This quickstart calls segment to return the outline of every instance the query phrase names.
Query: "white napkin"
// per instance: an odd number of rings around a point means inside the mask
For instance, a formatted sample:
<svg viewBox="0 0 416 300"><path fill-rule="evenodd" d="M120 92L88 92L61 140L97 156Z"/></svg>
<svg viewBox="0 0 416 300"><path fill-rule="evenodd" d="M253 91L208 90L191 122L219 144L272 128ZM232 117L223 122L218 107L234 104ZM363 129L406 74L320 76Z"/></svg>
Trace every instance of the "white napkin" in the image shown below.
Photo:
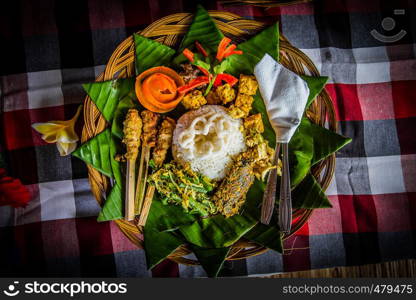
<svg viewBox="0 0 416 300"><path fill-rule="evenodd" d="M270 56L270 55L266 54L261 61L255 66L254 71L255 76L259 84L259 89L264 101L271 124L275 130L277 143L288 143L292 137L300 123L307 101L309 94L309 89L305 81L298 75L287 69L277 62Z"/></svg>

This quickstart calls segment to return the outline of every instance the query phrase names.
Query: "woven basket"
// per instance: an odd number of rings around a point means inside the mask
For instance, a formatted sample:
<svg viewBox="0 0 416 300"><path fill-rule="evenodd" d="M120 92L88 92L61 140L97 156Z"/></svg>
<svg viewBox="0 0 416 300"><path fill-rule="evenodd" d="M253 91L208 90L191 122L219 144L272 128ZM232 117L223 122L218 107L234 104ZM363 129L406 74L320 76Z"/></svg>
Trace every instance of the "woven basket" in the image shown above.
<svg viewBox="0 0 416 300"><path fill-rule="evenodd" d="M139 33L144 36L150 38L174 48L178 46L182 35L186 32L193 18L193 14L185 13L178 13L163 18L153 23ZM214 19L219 29L236 43L240 43L265 27L263 23L252 20L244 19L237 15L231 13L215 11L208 12ZM131 36L120 44L113 53L108 62L104 71L95 81L101 81L134 76L134 43ZM281 34L280 41L281 64L299 74L305 74L319 76L317 69L308 57L299 50L291 45L285 37ZM333 105L329 96L324 89L308 110L307 115L311 121L323 127L326 120L330 130L336 131L336 122ZM89 97L85 97L84 114L85 123L82 134L82 142L86 141L103 131L107 125L105 120ZM266 252L267 248L242 239L233 245L227 260L236 260L246 258ZM109 179L88 165L89 180L94 195L100 205L105 201L105 196L110 187ZM331 156L313 167L312 172L325 190L328 186L333 176L335 165L335 157ZM138 228L136 221L130 222L123 220L116 220L115 222L123 233L136 245L141 249L143 244L142 228ZM292 235L306 223L313 210L298 209L293 211L293 223L291 233L284 236L284 240ZM175 262L190 265L198 265L197 261L183 257L191 253L187 245L182 245L168 257Z"/></svg>

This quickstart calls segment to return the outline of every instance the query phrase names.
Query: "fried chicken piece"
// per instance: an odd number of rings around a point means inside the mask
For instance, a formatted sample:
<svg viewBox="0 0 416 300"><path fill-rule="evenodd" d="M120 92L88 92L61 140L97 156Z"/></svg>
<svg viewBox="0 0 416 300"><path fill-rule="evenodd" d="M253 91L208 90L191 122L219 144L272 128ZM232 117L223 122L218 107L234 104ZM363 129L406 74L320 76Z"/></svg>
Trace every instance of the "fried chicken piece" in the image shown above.
<svg viewBox="0 0 416 300"><path fill-rule="evenodd" d="M241 108L234 106L236 105L231 105L228 109L228 113L232 118L237 119L245 117L247 113L243 110Z"/></svg>
<svg viewBox="0 0 416 300"><path fill-rule="evenodd" d="M250 111L252 107L252 103L254 102L254 98L250 95L247 95L239 93L236 99L234 104L229 107L228 112L233 118L244 118L248 116Z"/></svg>
<svg viewBox="0 0 416 300"><path fill-rule="evenodd" d="M253 169L253 173L258 180L264 181L267 172L276 167L273 163L274 154L274 150L270 147L266 141L264 141L261 143L256 145L245 152L241 154L239 159L248 162L252 164Z"/></svg>
<svg viewBox="0 0 416 300"><path fill-rule="evenodd" d="M255 176L258 180L264 181L268 172L273 169L277 167L278 166L270 165L263 166L259 165L255 165L253 168L253 172ZM281 169L278 169L278 175L281 176ZM280 170L280 174L279 172Z"/></svg>
<svg viewBox="0 0 416 300"><path fill-rule="evenodd" d="M211 90L208 94L206 98L208 104L212 105L216 105L221 104L221 100L216 91L217 90Z"/></svg>
<svg viewBox="0 0 416 300"><path fill-rule="evenodd" d="M237 97L235 102L235 106L239 107L245 110L251 110L252 103L254 102L254 98L250 95L247 95L239 93Z"/></svg>
<svg viewBox="0 0 416 300"><path fill-rule="evenodd" d="M160 117L159 115L150 111L146 110L145 110L141 112L141 114L143 125L143 130L142 141L143 145L147 146L148 147L153 147L157 144L156 143L157 125Z"/></svg>
<svg viewBox="0 0 416 300"><path fill-rule="evenodd" d="M129 109L129 110L123 123L123 129L124 137L122 141L126 146L127 150L125 155L124 155L126 159L131 160L136 160L138 153L138 149L140 145L140 138L142 130L142 120L139 115L138 111L135 109Z"/></svg>
<svg viewBox="0 0 416 300"><path fill-rule="evenodd" d="M186 94L182 100L182 103L186 109L192 109L194 110L199 108L207 103L207 101L200 90L194 90L187 94Z"/></svg>
<svg viewBox="0 0 416 300"><path fill-rule="evenodd" d="M156 146L153 152L153 159L157 167L160 167L163 163L166 157L167 152L172 143L172 139L174 128L175 130L176 122L172 118L166 117L162 122L159 130L157 139Z"/></svg>
<svg viewBox="0 0 416 300"><path fill-rule="evenodd" d="M264 140L263 136L259 133L253 133L246 135L245 140L247 146L250 147L254 147L254 146L259 144L263 142Z"/></svg>
<svg viewBox="0 0 416 300"><path fill-rule="evenodd" d="M264 131L264 127L262 119L261 113L257 113L257 114L249 116L250 117L245 118L243 122L244 124L245 129L249 131L255 131L253 132L263 133Z"/></svg>
<svg viewBox="0 0 416 300"><path fill-rule="evenodd" d="M255 76L244 75L242 74L240 75L239 84L239 93L247 95L255 95L257 91L258 87L258 83L255 77Z"/></svg>
<svg viewBox="0 0 416 300"><path fill-rule="evenodd" d="M267 142L262 143L250 148L246 151L240 154L242 160L246 160L253 164L253 165L258 162L267 159L269 159L269 155L267 147L268 147Z"/></svg>
<svg viewBox="0 0 416 300"><path fill-rule="evenodd" d="M235 91L228 83L217 87L216 92L222 103L222 104L226 104L233 101L235 98Z"/></svg>

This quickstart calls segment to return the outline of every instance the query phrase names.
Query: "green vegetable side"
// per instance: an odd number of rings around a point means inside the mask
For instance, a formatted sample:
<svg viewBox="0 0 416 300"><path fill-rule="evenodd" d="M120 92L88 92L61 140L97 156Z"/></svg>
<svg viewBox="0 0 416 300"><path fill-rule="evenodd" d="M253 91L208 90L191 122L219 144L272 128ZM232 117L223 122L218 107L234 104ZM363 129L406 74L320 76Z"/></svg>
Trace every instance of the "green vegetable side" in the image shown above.
<svg viewBox="0 0 416 300"><path fill-rule="evenodd" d="M174 251L183 243L188 243L209 276L214 277L218 275L231 245L243 237L276 251L282 251L280 234L275 221L270 227L259 223L260 207L265 184L257 179L248 191L245 205L240 214L227 218L220 215L208 216L215 212L215 208L207 197L215 185L200 176L178 175L173 164L169 164L149 177L157 189L144 231L144 244L148 267L152 268ZM84 88L108 122L110 128L80 146L73 154L104 174L115 179L114 187L109 192L98 221L105 221L123 218L123 165L115 161L114 155L121 146L123 116L130 107L140 107L134 92L134 77L110 81L85 84ZM349 143L351 139L339 135L322 127L313 124L305 117L290 143L290 165L293 188L293 208L317 208L330 207L330 203L322 189L310 172L312 166ZM138 35L134 34L136 60L135 65L138 72L160 65L175 66L186 58L182 54L183 49L199 41L209 53L214 53L223 36L205 9L199 6L188 32L185 36L178 51ZM279 37L278 24L267 28L245 42L238 45L236 51L242 50L242 55L232 55L224 59L221 64L221 71L238 77L241 73L252 74L255 65L266 53L279 60ZM274 146L275 137L274 132L270 125L261 95L257 92L251 113L261 113L265 129L263 136ZM303 76L310 89L308 107L324 87L328 78ZM167 115L175 119L185 112L179 107ZM179 197L189 197L188 205L171 205L179 202ZM185 192L183 188L185 183L193 187ZM175 187L173 194L168 192L167 186Z"/></svg>
<svg viewBox="0 0 416 300"><path fill-rule="evenodd" d="M194 172L189 168L183 169L178 167L174 162L166 164L150 176L150 183L154 185L159 194L164 205L172 204L173 205L180 205L188 213L198 215L204 217L215 214L217 210L209 195L215 189L215 183L210 181L208 178Z"/></svg>

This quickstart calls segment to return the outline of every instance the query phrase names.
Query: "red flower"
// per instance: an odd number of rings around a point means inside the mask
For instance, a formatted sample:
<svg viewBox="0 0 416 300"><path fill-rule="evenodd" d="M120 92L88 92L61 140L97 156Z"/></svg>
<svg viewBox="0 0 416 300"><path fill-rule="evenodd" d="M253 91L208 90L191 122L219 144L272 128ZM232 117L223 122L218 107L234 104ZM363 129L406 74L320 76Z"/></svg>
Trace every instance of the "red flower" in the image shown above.
<svg viewBox="0 0 416 300"><path fill-rule="evenodd" d="M0 206L9 205L16 208L19 207L23 207L27 205L31 197L31 196L27 188L23 185L19 179L13 178L6 175L6 170L0 167Z"/></svg>

